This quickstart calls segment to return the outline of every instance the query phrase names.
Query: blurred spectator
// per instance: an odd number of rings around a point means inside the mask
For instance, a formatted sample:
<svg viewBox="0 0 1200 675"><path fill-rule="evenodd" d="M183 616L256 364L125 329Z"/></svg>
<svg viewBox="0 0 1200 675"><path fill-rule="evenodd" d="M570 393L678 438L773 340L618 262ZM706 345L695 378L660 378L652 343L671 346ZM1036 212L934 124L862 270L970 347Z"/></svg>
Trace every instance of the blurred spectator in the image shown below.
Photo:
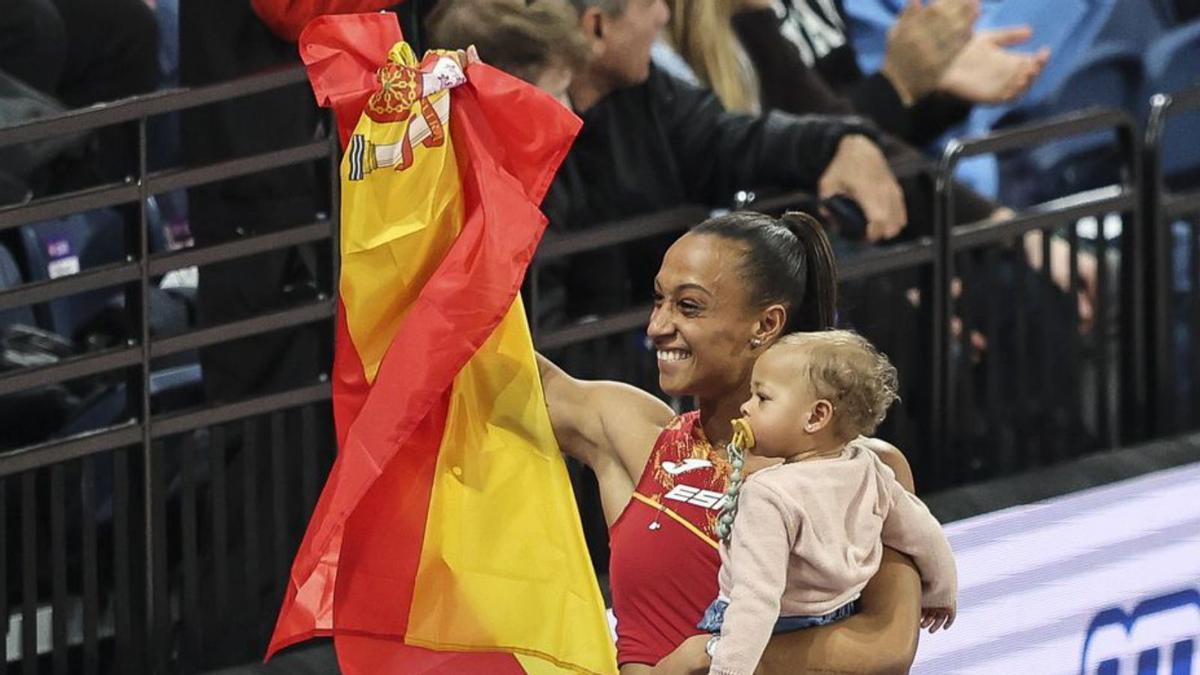
<svg viewBox="0 0 1200 675"><path fill-rule="evenodd" d="M210 85L246 76L271 67L300 63L294 38L309 19L323 11L369 11L390 3L370 2L301 2L252 0L179 0L180 82L187 87ZM197 246L208 246L312 223L329 212L329 167L322 162L305 162L224 180L188 189L189 224ZM204 165L300 145L329 135L328 118L317 106L307 81L287 87L185 110L182 119L183 155L188 166ZM328 288L330 254L314 245L300 245L200 267L198 283L198 314L205 327L247 319L315 300L317 293ZM227 403L315 382L332 361L328 322L314 322L201 349L205 393L211 402ZM223 633L252 633L257 644L265 644L273 623L277 601L265 580L259 588L243 587L260 613L239 624L217 623ZM202 653L190 668L203 671L229 658L226 654ZM226 458L231 457L252 440L233 433L226 437ZM318 444L332 437L324 417L313 431ZM279 553L264 545L255 564L269 565L267 557ZM259 448L267 446L269 427L257 426ZM254 480L267 484L266 462L259 462ZM297 494L296 474L289 472L287 492ZM262 520L260 532L279 526ZM417 0L409 0L406 14L411 15ZM231 644L237 641L217 639L217 643Z"/></svg>
<svg viewBox="0 0 1200 675"><path fill-rule="evenodd" d="M440 0L426 19L431 47L447 49L464 49L473 44L484 62L541 88L569 106L568 89L575 73L586 66L589 54L588 45L577 29L574 12L565 0L536 0L530 4L522 0Z"/></svg>
<svg viewBox="0 0 1200 675"><path fill-rule="evenodd" d="M758 63L752 61L751 56L739 41L732 28L733 3L712 3L701 0L668 0L670 19L662 39L682 60L669 66L666 51L657 48L653 55L655 62L674 75L712 89L726 109L733 112L756 113L764 109L778 109L799 114L796 110L783 106L771 105L764 108L760 97ZM827 112L831 114L853 114L851 105L835 110L820 110L830 106L808 105L806 112ZM798 73L779 73L784 78L794 78Z"/></svg>
<svg viewBox="0 0 1200 675"><path fill-rule="evenodd" d="M726 7L733 15L733 24L740 41L759 69L762 98L770 106L786 109L786 101L801 95L796 86L821 100L821 105L845 105L876 122L881 128L918 146L933 140L964 118L972 103L994 103L1012 99L1027 90L1050 57L1046 50L1030 55L1005 49L1029 39L1029 29L1022 27L998 31L972 31L972 25L978 14L977 0L911 0L890 31L883 66L878 73L865 74L859 69L855 50L846 33L846 19L841 0L737 0ZM827 86L817 89L790 66L785 70L764 68L764 62L784 63L800 61ZM793 54L780 54L779 35L792 45ZM842 101L829 100L835 93Z"/></svg>
<svg viewBox="0 0 1200 675"><path fill-rule="evenodd" d="M240 236L262 234L311 222L328 207L315 165L308 162L192 188L188 190L189 224L198 247L221 243ZM307 86L299 85L186 110L182 118L183 154L188 165L201 165L303 143L317 137L322 118ZM183 86L199 86L230 80L270 66L299 62L295 45L275 36L254 12L248 0L180 0L180 79ZM206 391L211 400L235 400L265 389L278 389L312 380L328 360L320 355L319 329L313 326L262 335L200 351ZM199 274L198 309L202 324L211 325L251 317L313 292L313 255L303 256L300 249L284 249L202 267Z"/></svg>
<svg viewBox="0 0 1200 675"><path fill-rule="evenodd" d="M746 11L734 17L731 5L693 0L672 0L672 16L668 33L673 44L680 45L685 62L701 83L711 86L727 105L746 105L746 95L761 91L761 107L795 113L851 114L857 112L854 99L839 95L822 77L820 71L809 67L802 56L804 52L786 38L782 16L770 9ZM969 223L989 218L1008 219L1012 213L965 186L959 185L955 191L956 222ZM910 223L905 235L929 234L932 217L932 194L915 180L903 181ZM904 141L885 133L881 143L890 160L907 164L921 162L921 153ZM1066 242L1057 238L1052 241L1052 268L1055 282L1065 291L1069 288L1068 264L1069 254ZM1025 244L1031 266L1041 268L1041 238L1039 232L1032 232L1026 239ZM1090 293L1094 282L1095 259L1081 254L1079 265L1085 290ZM1085 295L1082 299L1084 315L1090 315L1090 298ZM743 8L764 0L740 0ZM730 67L726 64L747 62L750 66ZM736 37L730 25L738 28Z"/></svg>
<svg viewBox="0 0 1200 675"><path fill-rule="evenodd" d="M372 11L396 4L393 0L180 0L180 80L187 87L226 81L277 65L300 63L295 40L307 22L320 14ZM197 245L204 246L310 223L329 210L326 169L306 162L189 189L189 223ZM322 136L326 118L317 107L307 84L297 85L190 109L183 116L183 153L189 165L206 164L297 145ZM247 318L313 298L318 291L316 277L325 273L323 259L311 246L299 246L210 265L200 269L198 292L199 315L203 324L214 325ZM211 400L228 401L312 381L330 360L324 326L315 325L264 334L201 351L206 391ZM409 0L400 12L401 24L411 41L417 33L412 19L424 3Z"/></svg>
<svg viewBox="0 0 1200 675"><path fill-rule="evenodd" d="M7 0L0 16L0 69L73 107L78 107L152 91L158 84L157 63L158 35L153 13L143 0Z"/></svg>
<svg viewBox="0 0 1200 675"><path fill-rule="evenodd" d="M797 115L810 114L850 115L858 113L852 100L837 93L822 77L820 71L806 64L799 49L784 36L782 19L772 10L740 14L737 19L752 19L762 25L749 35L744 31L736 33L732 5L701 0L670 0L671 17L667 32L669 44L682 55L687 74L705 86L710 86L727 108L735 110L780 110ZM910 223L905 236L930 235L933 217L931 185L913 177L902 181ZM956 192L955 212L959 222L976 222L994 216L998 205L961 185ZM920 152L902 139L884 132L880 143L890 161L914 166L929 165Z"/></svg>
<svg viewBox="0 0 1200 675"><path fill-rule="evenodd" d="M154 14L143 0L7 0L0 14L0 70L61 101L69 107L80 107L153 91L158 85L157 51L158 35ZM87 187L99 181L115 181L137 172L136 133L130 124L98 130L90 162L85 171L54 176L55 189Z"/></svg>
<svg viewBox="0 0 1200 675"><path fill-rule="evenodd" d="M0 69L45 93L55 94L66 62L66 31L62 17L51 0L9 0L0 16Z"/></svg>

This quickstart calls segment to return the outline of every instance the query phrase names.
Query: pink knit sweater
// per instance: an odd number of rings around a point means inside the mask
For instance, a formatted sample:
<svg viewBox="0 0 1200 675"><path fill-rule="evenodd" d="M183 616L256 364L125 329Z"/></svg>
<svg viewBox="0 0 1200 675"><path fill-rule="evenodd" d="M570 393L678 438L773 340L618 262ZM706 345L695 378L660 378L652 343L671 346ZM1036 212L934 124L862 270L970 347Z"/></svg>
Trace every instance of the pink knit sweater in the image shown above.
<svg viewBox="0 0 1200 675"><path fill-rule="evenodd" d="M922 577L924 607L954 607L958 576L950 547L940 525L923 503L898 483L893 473L869 448L851 441L838 457L773 466L751 474L743 485L732 535L721 547L720 594L729 601L710 673L725 675L752 674L780 616L821 616L857 598L880 566L883 544L912 556Z"/></svg>

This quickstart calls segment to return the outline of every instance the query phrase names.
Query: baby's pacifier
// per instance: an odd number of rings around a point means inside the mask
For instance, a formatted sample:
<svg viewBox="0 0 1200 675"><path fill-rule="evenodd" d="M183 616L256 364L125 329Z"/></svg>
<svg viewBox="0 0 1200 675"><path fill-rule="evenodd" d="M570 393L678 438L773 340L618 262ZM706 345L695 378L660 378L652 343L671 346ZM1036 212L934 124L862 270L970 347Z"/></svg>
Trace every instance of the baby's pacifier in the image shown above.
<svg viewBox="0 0 1200 675"><path fill-rule="evenodd" d="M733 435L731 440L731 444L741 449L746 450L752 448L755 444L754 436L748 421L744 418L737 418L731 421L733 429Z"/></svg>

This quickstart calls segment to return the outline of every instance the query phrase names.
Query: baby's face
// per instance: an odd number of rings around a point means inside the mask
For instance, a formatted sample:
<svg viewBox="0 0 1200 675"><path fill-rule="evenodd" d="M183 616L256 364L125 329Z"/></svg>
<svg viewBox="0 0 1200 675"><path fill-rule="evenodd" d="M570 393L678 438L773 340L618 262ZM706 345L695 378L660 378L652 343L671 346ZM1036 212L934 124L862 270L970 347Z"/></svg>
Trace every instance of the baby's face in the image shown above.
<svg viewBox="0 0 1200 675"><path fill-rule="evenodd" d="M754 365L751 383L751 398L742 405L741 412L749 423L755 439L754 454L765 457L788 457L803 449L806 444L805 426L818 399L811 385L803 375L805 355L793 347L774 347L762 355Z"/></svg>

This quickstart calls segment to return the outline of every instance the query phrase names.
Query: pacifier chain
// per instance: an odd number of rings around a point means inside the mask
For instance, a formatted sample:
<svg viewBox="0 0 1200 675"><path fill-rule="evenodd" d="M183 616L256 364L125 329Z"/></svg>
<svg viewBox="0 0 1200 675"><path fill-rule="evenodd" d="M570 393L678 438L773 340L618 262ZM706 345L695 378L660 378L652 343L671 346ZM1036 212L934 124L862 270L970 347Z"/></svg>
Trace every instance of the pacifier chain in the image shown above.
<svg viewBox="0 0 1200 675"><path fill-rule="evenodd" d="M743 470L745 459L745 451L753 447L755 443L753 433L745 418L737 418L732 421L733 435L727 447L727 452L731 466L731 472L726 490L725 497L716 527L716 532L721 541L727 541L731 535L733 523L737 513L738 497L743 481Z"/></svg>

